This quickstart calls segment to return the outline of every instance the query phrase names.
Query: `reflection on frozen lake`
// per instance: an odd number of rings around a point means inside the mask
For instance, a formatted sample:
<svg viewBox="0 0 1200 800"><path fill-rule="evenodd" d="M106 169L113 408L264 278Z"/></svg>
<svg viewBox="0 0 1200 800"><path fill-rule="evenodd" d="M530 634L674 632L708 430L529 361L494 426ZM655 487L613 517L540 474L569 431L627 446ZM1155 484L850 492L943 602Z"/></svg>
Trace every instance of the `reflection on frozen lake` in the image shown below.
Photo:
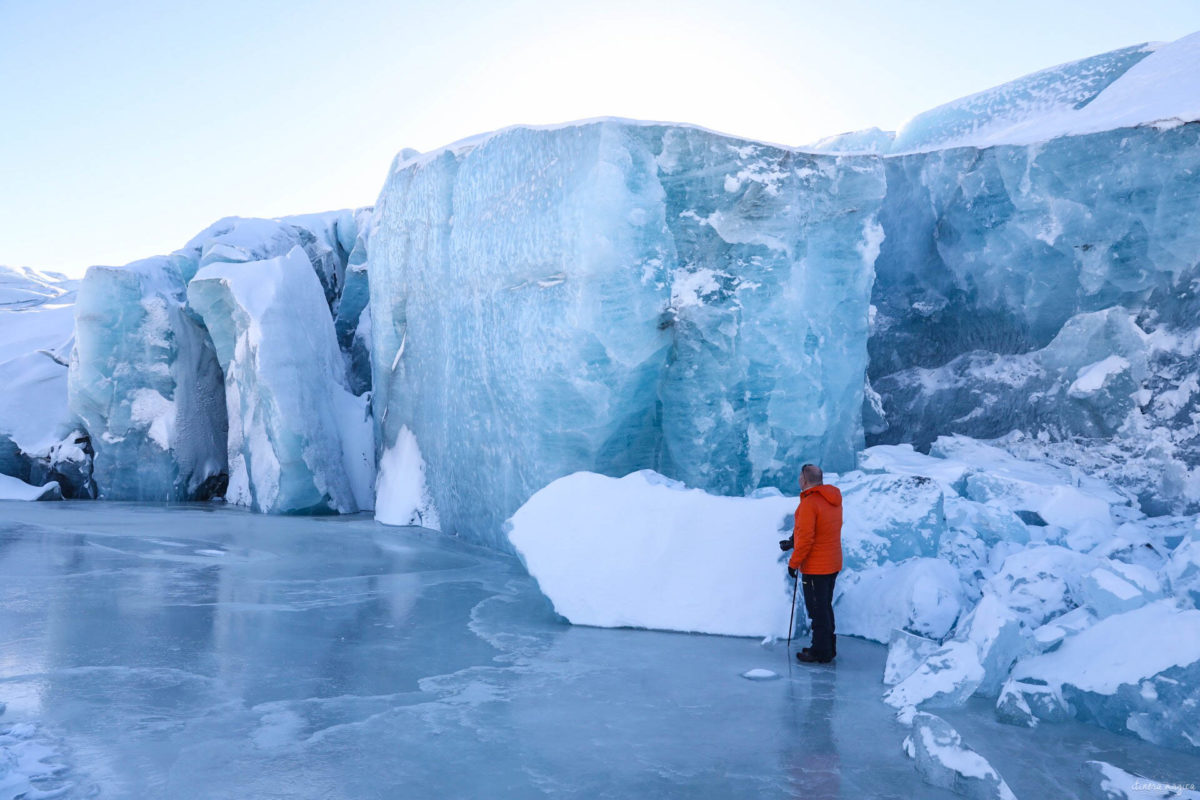
<svg viewBox="0 0 1200 800"><path fill-rule="evenodd" d="M199 798L584 797L949 797L921 782L899 748L904 731L880 700L883 647L841 640L837 667L789 668L784 651L752 640L571 627L559 622L517 561L431 532L380 527L367 518L271 518L224 508L173 508L87 503L36 504L0 503L0 704L0 800L32 788L73 797ZM995 725L986 707L959 713L952 720L969 744L993 761L1019 796L1074 795L1084 758L1105 758L1130 769L1185 765L1192 756L1159 752L1140 742L1076 724L1029 731ZM755 667L773 669L783 680L751 681L739 676Z"/></svg>

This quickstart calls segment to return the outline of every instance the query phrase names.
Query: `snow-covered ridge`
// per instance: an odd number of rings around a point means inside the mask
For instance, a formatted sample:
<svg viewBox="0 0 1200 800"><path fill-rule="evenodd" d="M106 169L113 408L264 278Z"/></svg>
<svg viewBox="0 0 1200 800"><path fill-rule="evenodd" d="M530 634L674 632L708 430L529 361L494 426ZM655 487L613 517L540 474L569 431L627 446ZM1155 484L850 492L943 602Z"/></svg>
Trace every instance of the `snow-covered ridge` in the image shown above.
<svg viewBox="0 0 1200 800"><path fill-rule="evenodd" d="M752 141L765 146L797 152L888 156L957 148L1032 144L1056 138L1145 125L1171 125L1200 120L1200 32L1169 43L1143 43L1044 69L917 114L894 133L874 128L831 135L804 145L789 145L723 132L684 122L643 120L604 116L547 124L520 124L470 136L423 153L406 149L393 161L392 172L428 163L446 153L460 156L496 137L517 130L554 131L606 123L634 126L685 128L732 140Z"/></svg>
<svg viewBox="0 0 1200 800"><path fill-rule="evenodd" d="M899 155L965 147L984 148L1002 145L1030 145L1058 138L1148 125L1169 126L1200 120L1200 32L1169 43L1150 43L1133 46L1045 69L918 114L902 126L889 143L887 133L873 129L828 137L803 148L823 152Z"/></svg>

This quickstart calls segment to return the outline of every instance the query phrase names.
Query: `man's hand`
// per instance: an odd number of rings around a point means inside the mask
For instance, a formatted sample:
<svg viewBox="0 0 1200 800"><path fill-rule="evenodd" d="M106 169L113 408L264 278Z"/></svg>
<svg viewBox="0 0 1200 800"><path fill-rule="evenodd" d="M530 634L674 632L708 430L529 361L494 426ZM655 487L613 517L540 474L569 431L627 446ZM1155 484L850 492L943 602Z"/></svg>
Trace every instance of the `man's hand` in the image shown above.
<svg viewBox="0 0 1200 800"><path fill-rule="evenodd" d="M794 545L793 539L789 537L790 538L782 539L779 542L780 549L785 552L792 549Z"/></svg>
<svg viewBox="0 0 1200 800"><path fill-rule="evenodd" d="M797 578L797 569L790 567L788 567L788 574L790 578L795 579Z"/></svg>

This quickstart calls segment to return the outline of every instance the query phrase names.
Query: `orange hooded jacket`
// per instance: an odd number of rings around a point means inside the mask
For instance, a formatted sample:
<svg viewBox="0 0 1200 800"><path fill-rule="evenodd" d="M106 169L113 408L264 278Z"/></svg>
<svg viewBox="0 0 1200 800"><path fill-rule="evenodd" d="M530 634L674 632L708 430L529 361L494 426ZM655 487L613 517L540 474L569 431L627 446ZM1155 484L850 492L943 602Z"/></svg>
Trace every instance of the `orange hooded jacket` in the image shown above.
<svg viewBox="0 0 1200 800"><path fill-rule="evenodd" d="M836 486L821 484L803 491L794 517L793 550L788 566L803 573L820 575L840 572L843 566L841 542L841 532L843 519L842 494Z"/></svg>

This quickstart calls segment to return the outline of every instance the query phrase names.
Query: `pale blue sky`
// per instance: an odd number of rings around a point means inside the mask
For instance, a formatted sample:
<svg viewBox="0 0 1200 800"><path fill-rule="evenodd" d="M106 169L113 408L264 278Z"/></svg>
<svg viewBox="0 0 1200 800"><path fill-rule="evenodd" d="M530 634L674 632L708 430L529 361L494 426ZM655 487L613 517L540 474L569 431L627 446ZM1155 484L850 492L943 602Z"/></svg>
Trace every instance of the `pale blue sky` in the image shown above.
<svg viewBox="0 0 1200 800"><path fill-rule="evenodd" d="M1200 3L1195 0L998 1L886 0L691 2L385 2L381 0L180 2L0 0L0 263L80 273L90 264L116 264L174 249L221 215L272 216L372 204L394 154L403 147L429 149L469 135L517 123L547 123L604 115L691 122L726 132L792 145L871 124L892 129L917 112L1047 66L1147 40L1172 40L1200 29Z"/></svg>

